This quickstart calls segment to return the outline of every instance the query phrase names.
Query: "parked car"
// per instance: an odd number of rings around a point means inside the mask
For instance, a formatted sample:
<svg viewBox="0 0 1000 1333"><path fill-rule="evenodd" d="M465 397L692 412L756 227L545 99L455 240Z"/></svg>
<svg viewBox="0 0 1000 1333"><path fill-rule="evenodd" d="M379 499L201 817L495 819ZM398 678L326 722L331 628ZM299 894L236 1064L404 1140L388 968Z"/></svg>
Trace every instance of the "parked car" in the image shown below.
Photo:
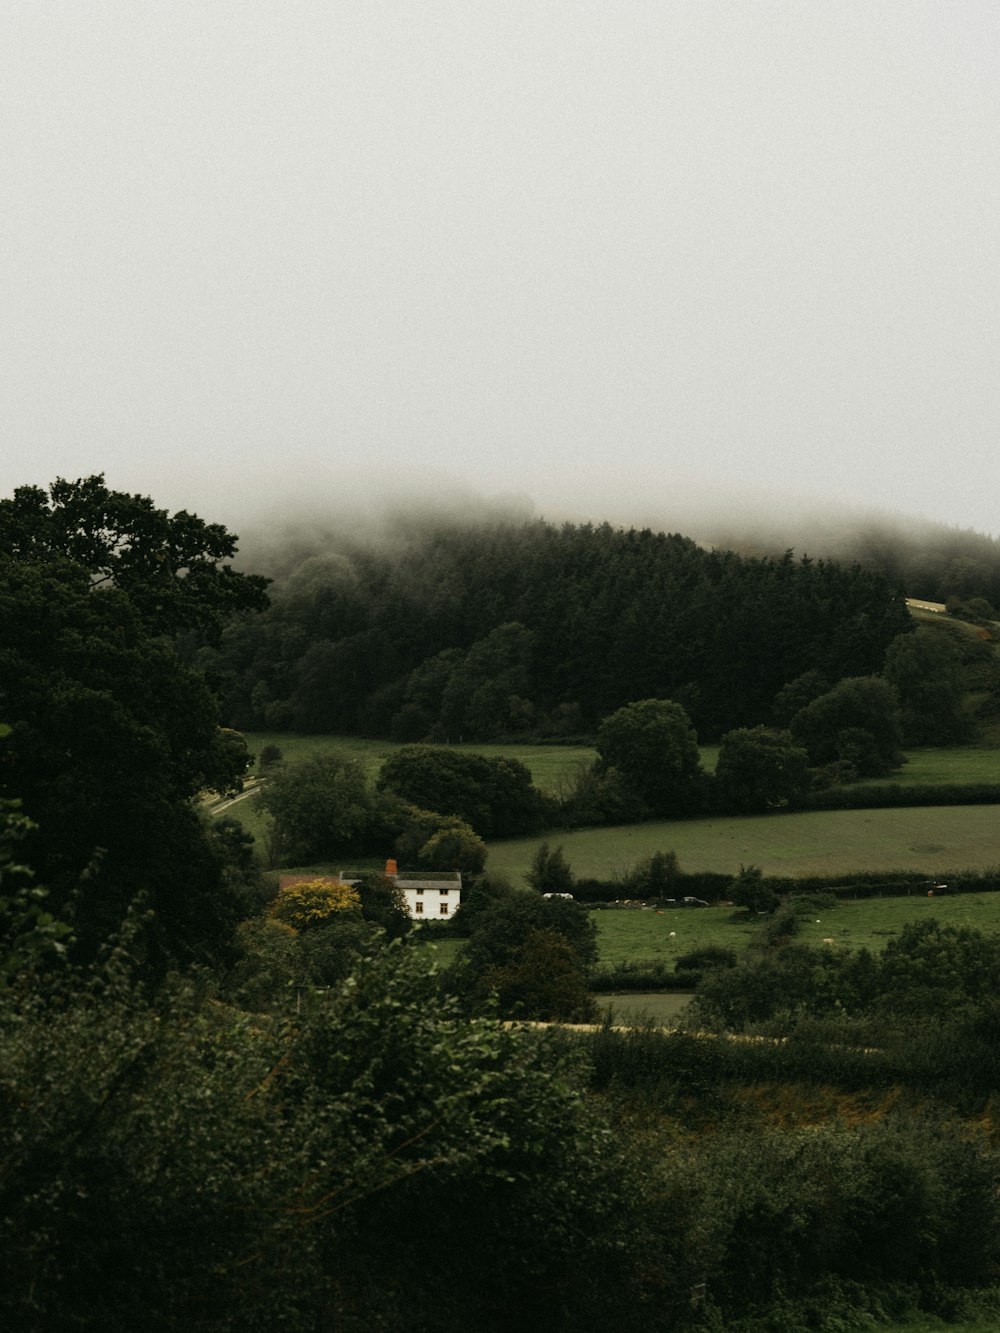
<svg viewBox="0 0 1000 1333"><path fill-rule="evenodd" d="M709 907L708 902L699 898L691 896L685 896L680 901L680 906L685 907Z"/></svg>

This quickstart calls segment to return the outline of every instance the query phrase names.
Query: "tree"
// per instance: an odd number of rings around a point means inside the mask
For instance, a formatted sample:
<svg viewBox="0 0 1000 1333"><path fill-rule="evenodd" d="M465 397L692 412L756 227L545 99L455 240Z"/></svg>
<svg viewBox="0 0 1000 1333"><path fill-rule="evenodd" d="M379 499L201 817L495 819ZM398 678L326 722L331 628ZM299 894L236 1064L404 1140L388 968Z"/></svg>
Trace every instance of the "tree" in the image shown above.
<svg viewBox="0 0 1000 1333"><path fill-rule="evenodd" d="M547 842L543 842L537 849L533 857L531 869L526 873L525 878L528 884L539 893L544 894L549 893L572 894L575 884L575 877L565 857L562 845L552 850Z"/></svg>
<svg viewBox="0 0 1000 1333"><path fill-rule="evenodd" d="M674 701L662 699L646 699L624 706L601 722L597 735L598 765L603 770L615 769L647 805L651 813L663 815L692 812L697 807L701 796L702 773L696 734L684 709Z"/></svg>
<svg viewBox="0 0 1000 1333"><path fill-rule="evenodd" d="M21 815L17 801L0 801L0 985L11 980L25 968L63 958L72 939L72 929L68 923L53 916L47 908L47 891L35 883L32 871L18 860L16 848L31 830L31 822ZM0 738L7 732L4 726L0 731Z"/></svg>
<svg viewBox="0 0 1000 1333"><path fill-rule="evenodd" d="M377 785L417 807L462 819L484 838L510 836L534 831L540 820L541 800L532 783L530 771L518 761L503 757L471 754L441 746L406 745L387 758L380 771Z"/></svg>
<svg viewBox="0 0 1000 1333"><path fill-rule="evenodd" d="M741 866L739 873L733 880L729 889L729 896L734 905L755 913L764 913L773 911L779 905L779 897L765 880L761 871L757 866Z"/></svg>
<svg viewBox="0 0 1000 1333"><path fill-rule="evenodd" d="M657 851L651 857L640 862L631 878L636 894L649 898L669 898L676 892L680 874L679 860L675 852L671 850L667 852Z"/></svg>
<svg viewBox="0 0 1000 1333"><path fill-rule="evenodd" d="M810 787L809 757L805 749L795 745L789 732L760 727L733 730L723 737L715 773L719 802L723 810L745 813L760 812L783 808L798 801Z"/></svg>
<svg viewBox="0 0 1000 1333"><path fill-rule="evenodd" d="M329 752L292 764L274 773L261 792L259 804L272 818L276 852L290 864L302 864L361 850L372 813L372 800L365 773L359 762L343 753Z"/></svg>
<svg viewBox="0 0 1000 1333"><path fill-rule="evenodd" d="M235 554L237 539L219 524L209 524L184 510L172 515L155 507L148 497L108 490L102 473L74 481L57 478L48 491L34 486L17 487L11 499L0 499L0 554L22 565L66 564L87 571L92 589L115 588L127 596L129 605L153 634L173 634L192 628L216 636L226 618L237 612L263 609L267 603L265 578L235 572L225 561Z"/></svg>
<svg viewBox="0 0 1000 1333"><path fill-rule="evenodd" d="M481 1001L492 988L498 970L512 976L521 964L528 940L536 932L553 932L562 938L578 959L581 968L591 965L597 960L597 932L593 916L577 902L563 898L544 898L537 893L520 892L509 896L501 893L491 904L476 912L471 924L468 942L458 960L449 971L447 981L451 987L474 1003ZM492 979L488 982L483 979L488 973Z"/></svg>
<svg viewBox="0 0 1000 1333"><path fill-rule="evenodd" d="M363 920L383 928L389 940L400 938L411 930L412 923L403 893L394 881L385 875L374 873L362 877L357 886Z"/></svg>
<svg viewBox="0 0 1000 1333"><path fill-rule="evenodd" d="M239 908L226 883L218 846L213 846L192 801L202 788L235 786L246 761L245 746L227 745L217 725L216 703L201 673L180 661L173 635L216 637L226 615L263 606L265 580L236 573L224 560L234 552L236 537L185 512L170 517L144 497L109 491L99 476L54 484L49 492L26 486L0 502L0 685L11 734L0 776L0 797L19 797L33 826L24 841L25 861L48 888L57 916L73 901L77 951L91 954L119 928L132 902L141 895L150 918L143 946L158 958L209 958L227 947Z"/></svg>
<svg viewBox="0 0 1000 1333"><path fill-rule="evenodd" d="M484 868L487 857L486 845L470 826L461 821L454 820L437 829L419 849L418 856L421 865L431 870L457 870L468 875L479 875Z"/></svg>
<svg viewBox="0 0 1000 1333"><path fill-rule="evenodd" d="M477 980L476 993L483 998L495 992L500 1012L531 1020L570 1023L593 1022L597 1015L597 1005L587 986L586 972L579 954L562 934L552 929L536 929L528 934L518 957L504 966L489 966Z"/></svg>
<svg viewBox="0 0 1000 1333"><path fill-rule="evenodd" d="M899 700L902 731L905 742L912 745L945 745L968 738L969 724L962 711L963 689L961 652L949 636L927 627L919 627L914 632L897 636L887 650L883 676L895 688Z"/></svg>
<svg viewBox="0 0 1000 1333"><path fill-rule="evenodd" d="M851 677L845 679L797 713L792 721L791 732L796 741L805 747L813 764L820 765L846 760L854 764L860 776L884 776L898 768L902 761L898 701L894 688L880 677Z"/></svg>

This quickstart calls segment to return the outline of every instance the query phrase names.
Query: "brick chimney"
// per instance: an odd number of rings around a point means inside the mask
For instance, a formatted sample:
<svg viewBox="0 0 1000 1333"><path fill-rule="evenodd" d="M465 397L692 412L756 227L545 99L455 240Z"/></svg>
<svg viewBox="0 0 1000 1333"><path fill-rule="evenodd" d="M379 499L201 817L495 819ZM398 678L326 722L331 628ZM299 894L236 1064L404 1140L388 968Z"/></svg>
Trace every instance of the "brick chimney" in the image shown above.
<svg viewBox="0 0 1000 1333"><path fill-rule="evenodd" d="M385 876L391 878L396 878L398 874L397 861L391 858L386 860L385 869Z"/></svg>

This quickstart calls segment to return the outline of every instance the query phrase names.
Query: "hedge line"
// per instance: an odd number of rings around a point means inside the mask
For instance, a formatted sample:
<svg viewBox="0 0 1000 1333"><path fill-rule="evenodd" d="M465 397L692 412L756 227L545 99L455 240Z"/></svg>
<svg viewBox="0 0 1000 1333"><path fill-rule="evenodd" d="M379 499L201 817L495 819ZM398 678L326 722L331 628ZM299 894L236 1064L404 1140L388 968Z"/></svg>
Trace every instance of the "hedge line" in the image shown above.
<svg viewBox="0 0 1000 1333"><path fill-rule="evenodd" d="M835 787L808 794L797 808L807 810L834 810L996 804L1000 804L1000 784L981 783L975 784L951 784L902 786L896 783L869 785Z"/></svg>

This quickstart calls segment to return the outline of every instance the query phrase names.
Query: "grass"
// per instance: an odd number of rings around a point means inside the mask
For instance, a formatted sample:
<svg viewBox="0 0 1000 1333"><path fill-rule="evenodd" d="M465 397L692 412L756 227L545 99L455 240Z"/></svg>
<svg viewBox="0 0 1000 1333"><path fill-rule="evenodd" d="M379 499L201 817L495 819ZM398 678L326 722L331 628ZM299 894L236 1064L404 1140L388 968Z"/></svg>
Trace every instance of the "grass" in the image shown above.
<svg viewBox="0 0 1000 1333"><path fill-rule="evenodd" d="M1000 782L1000 750L992 747L965 746L961 747L915 749L908 752L906 762L900 771L883 780L866 780L865 785L895 783L903 786L940 783L954 784ZM332 751L347 753L361 762L373 778L385 758L401 746L392 741L345 736L246 732L245 736L251 752L258 756L265 745L278 745L287 763ZM581 763L590 764L597 755L592 747L580 745L573 746L469 743L451 747L464 752L503 756L519 760L528 767L537 786L556 791L572 779ZM708 771L714 771L719 754L719 745L702 745L700 749L702 765Z"/></svg>
<svg viewBox="0 0 1000 1333"><path fill-rule="evenodd" d="M491 843L489 867L519 881L529 866L540 841L561 845L577 877L614 880L657 851L675 850L683 871L713 871L735 875L743 864L757 865L768 875L838 874L857 869L884 871L908 869L926 872L929 878L957 869L985 869L1000 863L1000 833L997 806L954 806L856 811L833 811L656 822L550 833L544 836Z"/></svg>
<svg viewBox="0 0 1000 1333"><path fill-rule="evenodd" d="M1000 893L964 894L929 899L922 891L909 896L842 900L834 907L813 912L802 919L795 939L813 947L832 947L850 949L865 947L874 952L880 951L908 922L932 915L943 924L977 929L989 934L1000 934ZM700 909L644 910L604 910L596 913L600 962L604 965L643 960L662 961L669 964L694 949L716 944L740 952L749 944L758 923L727 906Z"/></svg>
<svg viewBox="0 0 1000 1333"><path fill-rule="evenodd" d="M289 733L266 733L246 732L245 738L252 753L258 756L265 745L278 745L285 762L290 763L333 751L347 754L358 760L372 778L376 777L381 765L390 754L402 747L396 742L345 736L321 735L306 736ZM572 779L581 763L590 764L596 756L596 750L587 746L560 746L505 744L470 744L449 747L462 752L502 756L520 761L530 770L535 786L556 791Z"/></svg>
<svg viewBox="0 0 1000 1333"><path fill-rule="evenodd" d="M675 992L633 992L618 994L595 994L595 999L603 1017L608 1014L612 1023L621 1025L640 1026L647 1022L657 1026L670 1026L692 998L689 993Z"/></svg>

